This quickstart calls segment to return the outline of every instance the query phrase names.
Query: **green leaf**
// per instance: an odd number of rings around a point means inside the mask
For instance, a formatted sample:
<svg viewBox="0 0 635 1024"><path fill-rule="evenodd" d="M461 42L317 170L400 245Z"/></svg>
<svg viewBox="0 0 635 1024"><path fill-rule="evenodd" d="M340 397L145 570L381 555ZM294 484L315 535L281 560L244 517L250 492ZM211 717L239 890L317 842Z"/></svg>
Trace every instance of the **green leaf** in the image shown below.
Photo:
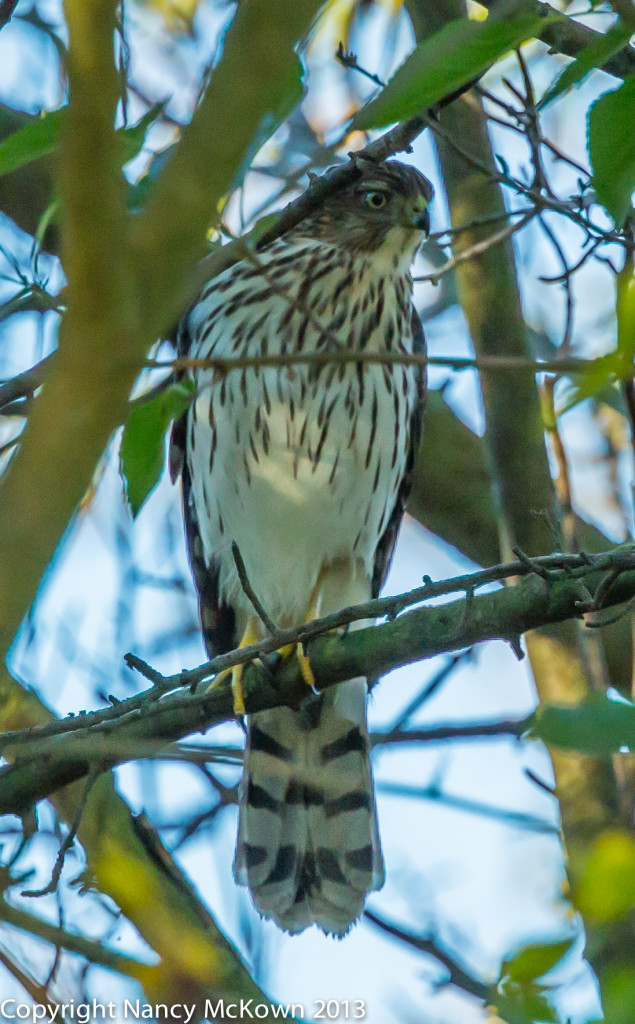
<svg viewBox="0 0 635 1024"><path fill-rule="evenodd" d="M192 400L193 384L184 381L172 385L148 401L134 406L124 428L120 451L120 468L124 481L127 498L133 517L137 515L144 502L157 483L162 473L164 458L164 437L170 422L184 412Z"/></svg>
<svg viewBox="0 0 635 1024"><path fill-rule="evenodd" d="M635 1018L635 972L630 964L613 963L609 962L602 972L602 1001L604 1009L604 1015L603 1020L614 1024L631 1024Z"/></svg>
<svg viewBox="0 0 635 1024"><path fill-rule="evenodd" d="M603 832L595 842L574 891L575 904L586 919L597 923L612 921L625 915L635 908L635 840L628 832L612 829Z"/></svg>
<svg viewBox="0 0 635 1024"><path fill-rule="evenodd" d="M66 115L66 107L36 117L22 128L8 136L0 145L0 176L9 173L55 150Z"/></svg>
<svg viewBox="0 0 635 1024"><path fill-rule="evenodd" d="M501 973L501 978L507 978L522 985L535 981L542 977L555 967L569 951L576 940L572 938L560 941L526 946L520 952L504 962Z"/></svg>
<svg viewBox="0 0 635 1024"><path fill-rule="evenodd" d="M611 700L605 694L593 693L576 706L545 705L539 708L531 728L531 733L548 743L566 749L578 750L593 756L607 756L626 746L635 749L635 705L628 702Z"/></svg>
<svg viewBox="0 0 635 1024"><path fill-rule="evenodd" d="M516 992L496 998L496 1007L497 1019L503 1020L508 1024L558 1024L560 1019L557 1013L542 993L530 990Z"/></svg>
<svg viewBox="0 0 635 1024"><path fill-rule="evenodd" d="M128 188L127 201L129 209L136 211L141 210L149 198L155 183L163 169L174 154L177 144L173 143L153 154L148 163L144 174L133 184Z"/></svg>
<svg viewBox="0 0 635 1024"><path fill-rule="evenodd" d="M582 49L542 97L538 105L539 110L545 107L551 102L574 86L580 84L587 75L592 71L603 66L613 55L621 50L628 42L631 34L629 28L619 21L604 34L600 35L588 46Z"/></svg>
<svg viewBox="0 0 635 1024"><path fill-rule="evenodd" d="M449 23L433 36L419 44L379 95L357 113L352 122L351 129L363 129L380 128L419 113L466 84L484 72L506 53L520 46L528 39L537 36L551 19L524 12L508 19L488 17L484 22L461 19Z"/></svg>
<svg viewBox="0 0 635 1024"><path fill-rule="evenodd" d="M617 301L616 305L617 321L617 353L621 361L624 380L632 375L633 362L635 358L635 275L632 262L627 260L617 279Z"/></svg>
<svg viewBox="0 0 635 1024"><path fill-rule="evenodd" d="M32 120L22 128L8 136L0 145L0 176L9 173L54 151L57 147L66 118L66 106L57 110L46 113ZM121 140L122 163L126 163L136 157L144 142L148 129L162 114L167 101L155 104L134 126L118 129L117 134Z"/></svg>
<svg viewBox="0 0 635 1024"><path fill-rule="evenodd" d="M290 64L286 71L280 86L280 94L276 108L264 117L262 130L265 137L269 137L293 111L304 95L303 74L303 66L297 54L293 54Z"/></svg>
<svg viewBox="0 0 635 1024"><path fill-rule="evenodd" d="M588 127L588 145L593 172L593 182L599 201L604 205L617 227L621 228L631 208L631 199L635 186L635 132L633 128L635 121L635 76L628 76L618 90L604 94L590 109Z"/></svg>
<svg viewBox="0 0 635 1024"><path fill-rule="evenodd" d="M168 102L167 99L153 105L141 118L135 125L120 129L116 132L121 138L122 154L122 163L127 163L136 157L140 151L145 141L149 129L162 115Z"/></svg>

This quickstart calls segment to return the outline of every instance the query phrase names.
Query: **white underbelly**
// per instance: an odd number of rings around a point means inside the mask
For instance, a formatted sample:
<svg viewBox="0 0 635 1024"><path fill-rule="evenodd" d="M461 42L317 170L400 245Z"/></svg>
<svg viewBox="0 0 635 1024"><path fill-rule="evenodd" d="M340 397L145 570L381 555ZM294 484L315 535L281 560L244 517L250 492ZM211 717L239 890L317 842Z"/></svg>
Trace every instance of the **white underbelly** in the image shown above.
<svg viewBox="0 0 635 1024"><path fill-rule="evenodd" d="M346 388L354 371L341 383L325 429L323 391L318 389L301 403L299 380L287 384L283 394L257 408L243 406L237 391L221 406L213 393L213 428L209 420L210 391L203 391L197 401L195 421L191 427L198 471L191 474L205 556L220 563L220 590L230 603L247 608L230 549L233 541L239 548L252 587L270 615L277 621L302 621L322 567L337 560L362 561L370 580L376 548L394 504L405 464L407 408L414 396L387 392L379 367L366 369L363 400L355 406L345 401ZM200 471L213 444L214 451L209 472Z"/></svg>

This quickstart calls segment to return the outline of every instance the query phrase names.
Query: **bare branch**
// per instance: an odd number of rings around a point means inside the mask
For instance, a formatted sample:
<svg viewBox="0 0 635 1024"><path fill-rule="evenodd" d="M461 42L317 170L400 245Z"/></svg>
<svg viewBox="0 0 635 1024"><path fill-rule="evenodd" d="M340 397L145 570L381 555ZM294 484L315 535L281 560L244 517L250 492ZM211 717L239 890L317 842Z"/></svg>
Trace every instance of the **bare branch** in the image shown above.
<svg viewBox="0 0 635 1024"><path fill-rule="evenodd" d="M492 1000L494 989L490 986L485 984L466 972L431 936L418 936L386 921L368 910L364 914L364 918L386 933L400 940L418 951L431 956L442 964L448 974L448 982L483 1000Z"/></svg>
<svg viewBox="0 0 635 1024"><path fill-rule="evenodd" d="M519 221L507 225L487 238L475 243L467 248L460 251L438 269L432 273L426 275L414 277L413 281L420 282L430 281L435 285L442 275L452 270L461 263L480 255L487 250L523 228L537 215L537 211L533 208L525 212Z"/></svg>
<svg viewBox="0 0 635 1024"><path fill-rule="evenodd" d="M449 356L430 356L417 353L375 352L348 350L332 351L289 353L261 356L229 358L199 358L181 357L169 361L149 360L144 364L150 368L186 370L213 369L223 373L248 367L268 366L283 367L299 365L322 365L346 363L354 363L388 365L445 366L456 370L475 369L509 371L525 371L530 373L551 372L559 374L584 373L593 367L595 361L581 358L560 359L539 361L520 356L484 355L472 358Z"/></svg>
<svg viewBox="0 0 635 1024"><path fill-rule="evenodd" d="M19 0L1 0L0 5L0 30L10 21Z"/></svg>

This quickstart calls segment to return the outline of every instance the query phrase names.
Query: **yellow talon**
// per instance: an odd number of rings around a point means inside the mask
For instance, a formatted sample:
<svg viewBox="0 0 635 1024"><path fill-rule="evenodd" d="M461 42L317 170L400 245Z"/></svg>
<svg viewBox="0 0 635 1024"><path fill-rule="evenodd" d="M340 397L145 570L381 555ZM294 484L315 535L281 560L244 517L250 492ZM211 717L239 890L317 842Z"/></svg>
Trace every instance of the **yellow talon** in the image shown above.
<svg viewBox="0 0 635 1024"><path fill-rule="evenodd" d="M233 711L236 718L245 715L244 693L242 685L242 678L244 670L244 664L239 664L223 670L218 674L208 688L209 691L219 685L231 673L231 688L233 699ZM257 642L260 638L255 618L249 618L238 648L243 648Z"/></svg>
<svg viewBox="0 0 635 1024"><path fill-rule="evenodd" d="M317 693L315 677L311 666L309 657L305 650L303 642L301 641L296 644L288 644L278 650L280 654L285 660L295 652L297 656L301 673L305 682L313 691ZM305 624L318 617L318 586L316 583L305 620Z"/></svg>
<svg viewBox="0 0 635 1024"><path fill-rule="evenodd" d="M236 717L242 717L245 713L244 693L242 683L244 668L243 663L223 670L218 673L208 688L210 690L216 687L231 674L231 688L233 699L233 712ZM305 682L313 691L317 692L315 678L308 655L305 651L303 643L290 644L280 648L279 652L286 660L295 650L297 656L301 673ZM260 640L262 635L259 629L259 620L254 617L249 617L244 632L239 644L239 650ZM318 603L316 596L317 585L305 619L307 623L316 618L318 611Z"/></svg>
<svg viewBox="0 0 635 1024"><path fill-rule="evenodd" d="M317 692L315 678L313 671L310 664L310 660L308 655L305 651L303 643L299 642L296 650L301 673L306 684L315 692Z"/></svg>
<svg viewBox="0 0 635 1024"><path fill-rule="evenodd" d="M237 718L245 714L244 695L242 686L243 664L224 669L217 675L209 686L208 691L215 688L231 674L231 688L233 699L233 713Z"/></svg>

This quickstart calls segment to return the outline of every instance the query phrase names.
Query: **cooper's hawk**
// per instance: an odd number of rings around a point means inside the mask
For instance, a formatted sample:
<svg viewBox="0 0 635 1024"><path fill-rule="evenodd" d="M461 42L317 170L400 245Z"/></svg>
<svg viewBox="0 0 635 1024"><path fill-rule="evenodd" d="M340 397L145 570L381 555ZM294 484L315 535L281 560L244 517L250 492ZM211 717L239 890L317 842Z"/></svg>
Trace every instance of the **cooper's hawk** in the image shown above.
<svg viewBox="0 0 635 1024"><path fill-rule="evenodd" d="M210 657L266 634L240 582L231 548L238 545L250 584L267 613L280 626L294 625L376 596L385 578L402 516L419 429L425 377L422 368L400 364L337 361L341 352L405 354L423 350L423 332L412 302L411 262L429 224L430 183L415 168L393 161L378 165L365 162L356 184L330 197L318 211L280 239L226 270L208 284L181 325L181 350L193 357L243 358L289 353L324 353L333 361L284 367L251 365L222 374L206 368L193 373L197 397L173 436L173 458L180 464L189 555L199 596L202 628ZM384 877L367 740L365 679L359 678L308 696L300 709L281 708L258 713L250 718L241 794L234 878L249 887L258 912L293 934L315 923L326 932L342 936L362 911L367 892L382 887ZM236 709L242 708L239 677L233 679Z"/></svg>

